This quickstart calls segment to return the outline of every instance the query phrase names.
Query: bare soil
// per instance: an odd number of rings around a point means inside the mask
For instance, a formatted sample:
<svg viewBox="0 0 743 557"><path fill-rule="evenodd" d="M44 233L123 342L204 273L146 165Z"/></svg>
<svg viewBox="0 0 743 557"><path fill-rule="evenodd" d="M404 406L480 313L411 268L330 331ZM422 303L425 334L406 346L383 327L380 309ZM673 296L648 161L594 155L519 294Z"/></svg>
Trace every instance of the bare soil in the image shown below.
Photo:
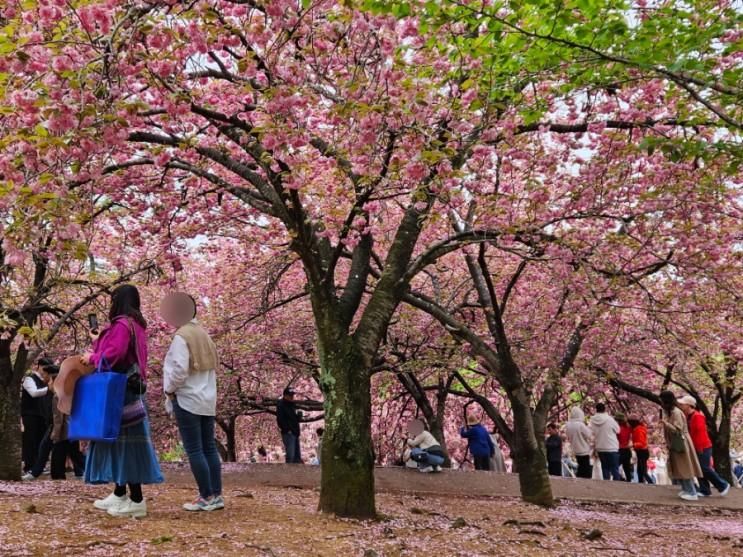
<svg viewBox="0 0 743 557"><path fill-rule="evenodd" d="M271 466L225 467L226 510L207 513L188 513L180 507L196 495L192 480L182 467L168 468L166 484L144 487L150 514L142 520L113 518L91 506L94 499L109 493L104 486L87 486L76 480L0 484L0 556L145 556L208 555L233 556L383 556L434 555L438 556L521 555L549 556L618 555L743 555L743 512L737 507L743 494L739 490L726 500L716 497L698 504L679 504L672 486L649 488L662 496L663 503L619 502L609 500L614 493L633 486L620 486L605 482L591 482L597 501L561 499L556 509L547 510L528 505L509 495L489 496L459 490L459 496L439 492L496 481L509 485L514 478L483 473L453 472L428 477L413 471L383 472L378 497L379 521L360 521L339 519L316 512L317 492L311 485L318 471L305 467ZM423 490L394 488L396 480L407 479L406 486ZM266 485L265 477L283 481L284 487ZM570 488L566 480L556 491Z"/></svg>

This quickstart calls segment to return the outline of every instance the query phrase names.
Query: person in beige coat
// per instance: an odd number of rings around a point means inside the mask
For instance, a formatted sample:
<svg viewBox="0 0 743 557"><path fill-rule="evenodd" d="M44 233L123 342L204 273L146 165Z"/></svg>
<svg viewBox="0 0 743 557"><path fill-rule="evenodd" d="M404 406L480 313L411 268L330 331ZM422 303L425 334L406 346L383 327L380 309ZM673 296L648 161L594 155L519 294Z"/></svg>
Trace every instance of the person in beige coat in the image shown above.
<svg viewBox="0 0 743 557"><path fill-rule="evenodd" d="M663 391L660 395L661 403L663 411L662 422L665 440L669 454L667 466L669 478L680 481L682 489L679 495L681 499L695 502L698 498L694 482L695 478L700 477L701 469L688 428L684 413L678 408L675 395L669 391Z"/></svg>

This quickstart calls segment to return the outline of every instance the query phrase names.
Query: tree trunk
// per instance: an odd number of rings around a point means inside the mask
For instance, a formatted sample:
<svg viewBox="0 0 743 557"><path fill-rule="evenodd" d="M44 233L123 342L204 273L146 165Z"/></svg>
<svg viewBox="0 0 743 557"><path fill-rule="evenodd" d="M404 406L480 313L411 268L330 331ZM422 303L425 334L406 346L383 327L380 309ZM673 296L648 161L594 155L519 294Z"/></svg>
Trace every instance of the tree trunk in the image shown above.
<svg viewBox="0 0 743 557"><path fill-rule="evenodd" d="M522 387L508 394L513 413L514 431L513 459L515 468L518 472L522 499L527 502L545 507L553 507L555 503L546 466L546 459L544 451L544 444L537 436L534 426L534 422L527 394Z"/></svg>
<svg viewBox="0 0 743 557"><path fill-rule="evenodd" d="M20 403L20 395L22 373L19 373L19 368L25 366L25 349L16 356L16 364L15 369L10 356L10 340L1 340L0 345L0 456L0 481L19 481L21 476L21 465L22 459L21 450Z"/></svg>
<svg viewBox="0 0 743 557"><path fill-rule="evenodd" d="M347 337L330 341L324 339L321 331L317 342L320 349L321 373L320 383L325 397L325 431L323 437L321 463L321 486L319 510L345 517L364 518L374 518L376 514L374 484L374 454L371 433L371 387L370 374L359 349L351 338Z"/></svg>
<svg viewBox="0 0 743 557"><path fill-rule="evenodd" d="M717 431L711 430L713 446L713 450L714 468L726 481L733 485L733 475L731 466L730 451L731 425L731 412L729 406L722 403L720 422Z"/></svg>

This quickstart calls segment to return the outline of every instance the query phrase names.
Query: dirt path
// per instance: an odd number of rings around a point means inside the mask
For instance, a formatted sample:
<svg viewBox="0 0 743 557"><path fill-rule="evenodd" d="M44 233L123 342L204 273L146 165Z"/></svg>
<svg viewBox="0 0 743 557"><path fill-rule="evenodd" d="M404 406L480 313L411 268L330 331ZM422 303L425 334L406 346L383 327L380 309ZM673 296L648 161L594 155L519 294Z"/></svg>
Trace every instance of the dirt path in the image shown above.
<svg viewBox="0 0 743 557"><path fill-rule="evenodd" d="M467 471L446 471L436 474L422 474L414 470L398 468L377 468L375 475L377 490L394 493L407 493L483 497L519 497L518 477L514 475ZM679 488L672 486L651 486L618 482L552 478L553 491L556 497L581 501L629 503L678 506L681 502L677 496ZM228 464L226 481L229 486L251 486L294 487L308 489L318 488L320 481L319 467L277 464L260 464L240 465ZM717 495L687 504L695 507L743 510L743 489L733 489L725 499ZM180 482L188 479L188 466L172 465L168 469L170 476Z"/></svg>
<svg viewBox="0 0 743 557"><path fill-rule="evenodd" d="M590 482L593 501L563 499L556 509L546 510L522 503L514 495L516 483L513 477L470 472L452 472L431 476L404 470L378 470L380 520L374 521L341 520L316 512L318 470L310 467L275 465L225 466L226 510L209 513L186 513L180 504L193 498L196 489L186 467L166 467L167 484L145 487L149 515L143 520L117 519L93 508L91 501L108 493L105 486L86 486L75 480L16 483L0 482L0 557L135 556L209 556L394 557L432 555L439 557L517 556L560 557L644 555L682 556L743 555L743 513L738 492L729 499L686 504L673 497L673 488L645 488L660 505L616 502L616 497L635 498L635 486L612 485L607 482ZM566 480L554 483L559 494L586 489L580 483ZM600 498L608 493L615 499L609 502ZM713 501L726 505L715 508Z"/></svg>

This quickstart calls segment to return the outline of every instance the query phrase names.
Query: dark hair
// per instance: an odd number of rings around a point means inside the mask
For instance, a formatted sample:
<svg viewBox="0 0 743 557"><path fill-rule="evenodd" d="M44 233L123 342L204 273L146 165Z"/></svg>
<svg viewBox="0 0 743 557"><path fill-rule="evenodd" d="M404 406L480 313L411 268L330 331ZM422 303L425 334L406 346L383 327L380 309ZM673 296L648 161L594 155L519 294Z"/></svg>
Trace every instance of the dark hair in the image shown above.
<svg viewBox="0 0 743 557"><path fill-rule="evenodd" d="M628 421L629 425L634 428L641 424L641 420L637 418L629 418Z"/></svg>
<svg viewBox="0 0 743 557"><path fill-rule="evenodd" d="M670 414L673 409L677 404L675 395L670 391L665 390L661 392L659 396L663 410L667 413Z"/></svg>
<svg viewBox="0 0 743 557"><path fill-rule="evenodd" d="M267 456L267 452L264 446L262 445L258 447L257 451L260 456L265 457Z"/></svg>
<svg viewBox="0 0 743 557"><path fill-rule="evenodd" d="M54 361L51 358L47 357L42 357L37 360L37 365L43 369L43 368L54 365Z"/></svg>
<svg viewBox="0 0 743 557"><path fill-rule="evenodd" d="M606 407L604 403L597 403L595 406L595 410L600 413L605 412L606 408Z"/></svg>
<svg viewBox="0 0 743 557"><path fill-rule="evenodd" d="M322 427L318 427L316 431L316 434L320 437L322 437L324 433L324 428Z"/></svg>
<svg viewBox="0 0 743 557"><path fill-rule="evenodd" d="M145 329L147 324L141 312L141 305L139 292L135 286L127 284L123 284L114 289L111 295L111 307L109 313L109 321L112 321L118 317L125 316L132 318Z"/></svg>
<svg viewBox="0 0 743 557"><path fill-rule="evenodd" d="M553 422L550 422L547 426L548 429L552 429L556 430L557 429L557 425Z"/></svg>

